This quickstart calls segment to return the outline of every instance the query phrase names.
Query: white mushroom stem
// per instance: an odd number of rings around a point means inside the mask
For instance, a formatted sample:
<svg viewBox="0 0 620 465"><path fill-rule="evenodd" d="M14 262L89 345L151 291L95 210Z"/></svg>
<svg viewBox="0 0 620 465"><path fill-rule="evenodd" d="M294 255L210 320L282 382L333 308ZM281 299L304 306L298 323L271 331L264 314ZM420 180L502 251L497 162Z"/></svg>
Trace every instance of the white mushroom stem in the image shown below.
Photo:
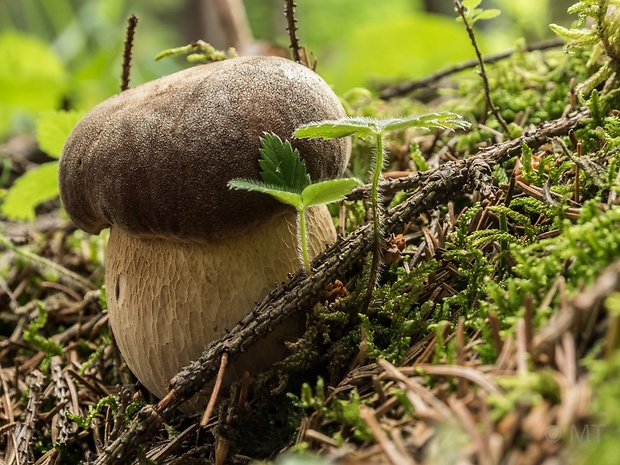
<svg viewBox="0 0 620 465"><path fill-rule="evenodd" d="M106 254L106 286L110 324L118 345L129 367L146 388L159 397L165 396L169 381L181 368L200 355L208 344L224 335L249 313L270 290L298 268L296 212L289 212L262 224L247 234L214 242L184 242L173 239L138 237L112 226ZM283 341L299 336L304 324L303 318L298 322L278 328L265 340L259 350L253 350L228 366L225 381L229 383L248 369L252 374L269 366L287 355ZM336 239L335 229L326 206L310 208L307 213L309 253L313 257Z"/></svg>

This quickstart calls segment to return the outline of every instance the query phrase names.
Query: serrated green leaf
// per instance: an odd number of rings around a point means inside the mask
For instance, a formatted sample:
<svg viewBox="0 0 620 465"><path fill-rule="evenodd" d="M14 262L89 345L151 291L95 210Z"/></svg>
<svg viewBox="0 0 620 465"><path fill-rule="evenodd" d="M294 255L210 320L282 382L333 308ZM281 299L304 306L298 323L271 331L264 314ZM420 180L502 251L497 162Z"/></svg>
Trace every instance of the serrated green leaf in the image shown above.
<svg viewBox="0 0 620 465"><path fill-rule="evenodd" d="M438 112L407 118L400 118L385 120L382 124L382 131L385 133L408 128L415 127L426 129L436 128L445 129L468 128L471 124L463 119L457 114L449 112Z"/></svg>
<svg viewBox="0 0 620 465"><path fill-rule="evenodd" d="M27 172L16 180L12 187L9 189L5 197L1 208L3 215L12 220L21 220L32 221L35 217L35 207L45 201L53 199L58 196L58 186L57 182L58 170L58 162L50 162L42 165Z"/></svg>
<svg viewBox="0 0 620 465"><path fill-rule="evenodd" d="M304 138L317 138L330 139L350 136L365 137L371 135L385 134L396 130L411 127L416 127L428 129L437 127L445 129L466 128L471 125L455 113L447 112L437 112L408 118L374 119L362 117L350 117L339 120L330 120L302 125L293 133L293 137Z"/></svg>
<svg viewBox="0 0 620 465"><path fill-rule="evenodd" d="M287 191L299 194L310 184L310 178L306 170L305 163L302 161L298 151L293 149L289 141L284 142L275 134L266 133L261 139L261 147L260 152L262 159L258 162L262 170L261 176L265 184L277 187Z"/></svg>
<svg viewBox="0 0 620 465"><path fill-rule="evenodd" d="M85 112L79 111L50 111L41 114L37 120L36 127L36 136L39 147L45 152L52 157L59 158L61 154L63 146L69 134L77 122L81 119Z"/></svg>
<svg viewBox="0 0 620 465"><path fill-rule="evenodd" d="M301 195L303 202L303 206L306 207L336 202L341 200L353 189L363 183L359 180L354 178L344 178L338 179L328 180L312 184L305 188Z"/></svg>
<svg viewBox="0 0 620 465"><path fill-rule="evenodd" d="M244 190L264 193L270 195L283 203L290 205L299 210L302 206L302 197L300 194L281 189L277 186L273 186L257 181L249 180L235 179L228 182L228 188L239 190Z"/></svg>
<svg viewBox="0 0 620 465"><path fill-rule="evenodd" d="M370 135L378 134L381 130L377 125L378 120L361 117L350 117L339 120L327 120L305 124L297 128L293 136L299 138L321 138L326 140L350 136L363 137Z"/></svg>

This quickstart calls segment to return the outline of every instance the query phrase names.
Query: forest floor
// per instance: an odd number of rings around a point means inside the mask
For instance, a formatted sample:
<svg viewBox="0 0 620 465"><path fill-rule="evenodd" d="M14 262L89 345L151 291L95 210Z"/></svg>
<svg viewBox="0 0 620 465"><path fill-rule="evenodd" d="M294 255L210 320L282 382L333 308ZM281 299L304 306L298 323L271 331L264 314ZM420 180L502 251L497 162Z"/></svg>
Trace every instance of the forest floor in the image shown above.
<svg viewBox="0 0 620 465"><path fill-rule="evenodd" d="M195 463L247 463L253 460L279 460L283 463L516 464L588 463L618 451L614 441L620 428L618 332L620 313L620 214L617 192L620 161L620 121L615 87L580 101L575 98L575 84L593 72L577 57L552 49L517 52L498 61L488 69L493 101L510 127L507 135L498 120L486 116L486 94L478 76L465 73L435 77L424 82L423 92L402 85L384 91L382 100L360 89L343 96L349 114L376 118L397 117L439 107L459 113L473 123L471 130L421 132L407 129L389 136L386 145L390 157L381 186L386 209L383 272L366 314L360 314L367 278L371 238L364 187L332 210L341 237L312 264L318 270L312 281L299 271L258 304L267 312L286 311L286 296L296 295L297 312L309 315L306 335L291 348L292 357L272 370L222 392L209 418L183 413L176 407L196 392L197 385L216 376L224 346L211 343L200 362L181 373L164 400L154 399L131 375L109 331L103 284L105 237L85 235L63 217L56 201L43 205L33 223L2 221L0 299L0 459L6 464L132 463L190 464ZM351 173L364 177L373 155L368 140L355 140ZM244 325L232 329L229 342L243 337Z"/></svg>

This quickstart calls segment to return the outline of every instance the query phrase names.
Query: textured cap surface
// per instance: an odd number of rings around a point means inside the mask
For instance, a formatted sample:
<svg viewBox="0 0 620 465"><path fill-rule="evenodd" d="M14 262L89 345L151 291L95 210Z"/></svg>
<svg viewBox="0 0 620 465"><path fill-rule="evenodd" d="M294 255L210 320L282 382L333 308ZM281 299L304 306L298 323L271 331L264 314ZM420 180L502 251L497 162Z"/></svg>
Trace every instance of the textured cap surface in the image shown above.
<svg viewBox="0 0 620 465"><path fill-rule="evenodd" d="M70 218L83 230L94 234L111 224L140 235L170 236L215 239L237 234L264 218L273 216L289 208L262 194L228 190L226 183L233 178L260 179L259 156L260 138L264 132L273 132L288 140L299 125L313 121L344 117L345 113L336 95L316 73L289 60L273 57L244 57L194 67L130 89L99 104L78 123L66 142L60 162L59 179L61 199ZM350 152L350 140L294 140L293 145L299 149L313 181L341 176L346 166Z"/></svg>

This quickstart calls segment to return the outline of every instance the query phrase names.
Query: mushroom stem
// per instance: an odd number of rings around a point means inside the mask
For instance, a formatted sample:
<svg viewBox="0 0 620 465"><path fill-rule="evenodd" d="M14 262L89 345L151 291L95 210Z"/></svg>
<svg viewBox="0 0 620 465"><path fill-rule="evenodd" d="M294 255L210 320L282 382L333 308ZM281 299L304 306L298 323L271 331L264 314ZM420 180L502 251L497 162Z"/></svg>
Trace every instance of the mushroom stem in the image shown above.
<svg viewBox="0 0 620 465"><path fill-rule="evenodd" d="M209 343L222 337L253 309L256 304L279 282L299 267L296 223L297 211L290 210L256 227L244 236L229 237L215 242L184 241L153 237L139 237L112 226L106 254L106 284L110 324L120 349L130 369L147 388L160 398L166 394L169 381L183 367L199 356ZM268 338L262 338L255 350L247 352L228 365L223 381L223 387L241 377L244 371L255 373L286 357L285 341L299 337L305 329L304 321L288 321L272 331ZM306 213L309 258L315 256L336 240L335 228L327 208L322 205L309 208ZM193 405L204 410L209 392Z"/></svg>

